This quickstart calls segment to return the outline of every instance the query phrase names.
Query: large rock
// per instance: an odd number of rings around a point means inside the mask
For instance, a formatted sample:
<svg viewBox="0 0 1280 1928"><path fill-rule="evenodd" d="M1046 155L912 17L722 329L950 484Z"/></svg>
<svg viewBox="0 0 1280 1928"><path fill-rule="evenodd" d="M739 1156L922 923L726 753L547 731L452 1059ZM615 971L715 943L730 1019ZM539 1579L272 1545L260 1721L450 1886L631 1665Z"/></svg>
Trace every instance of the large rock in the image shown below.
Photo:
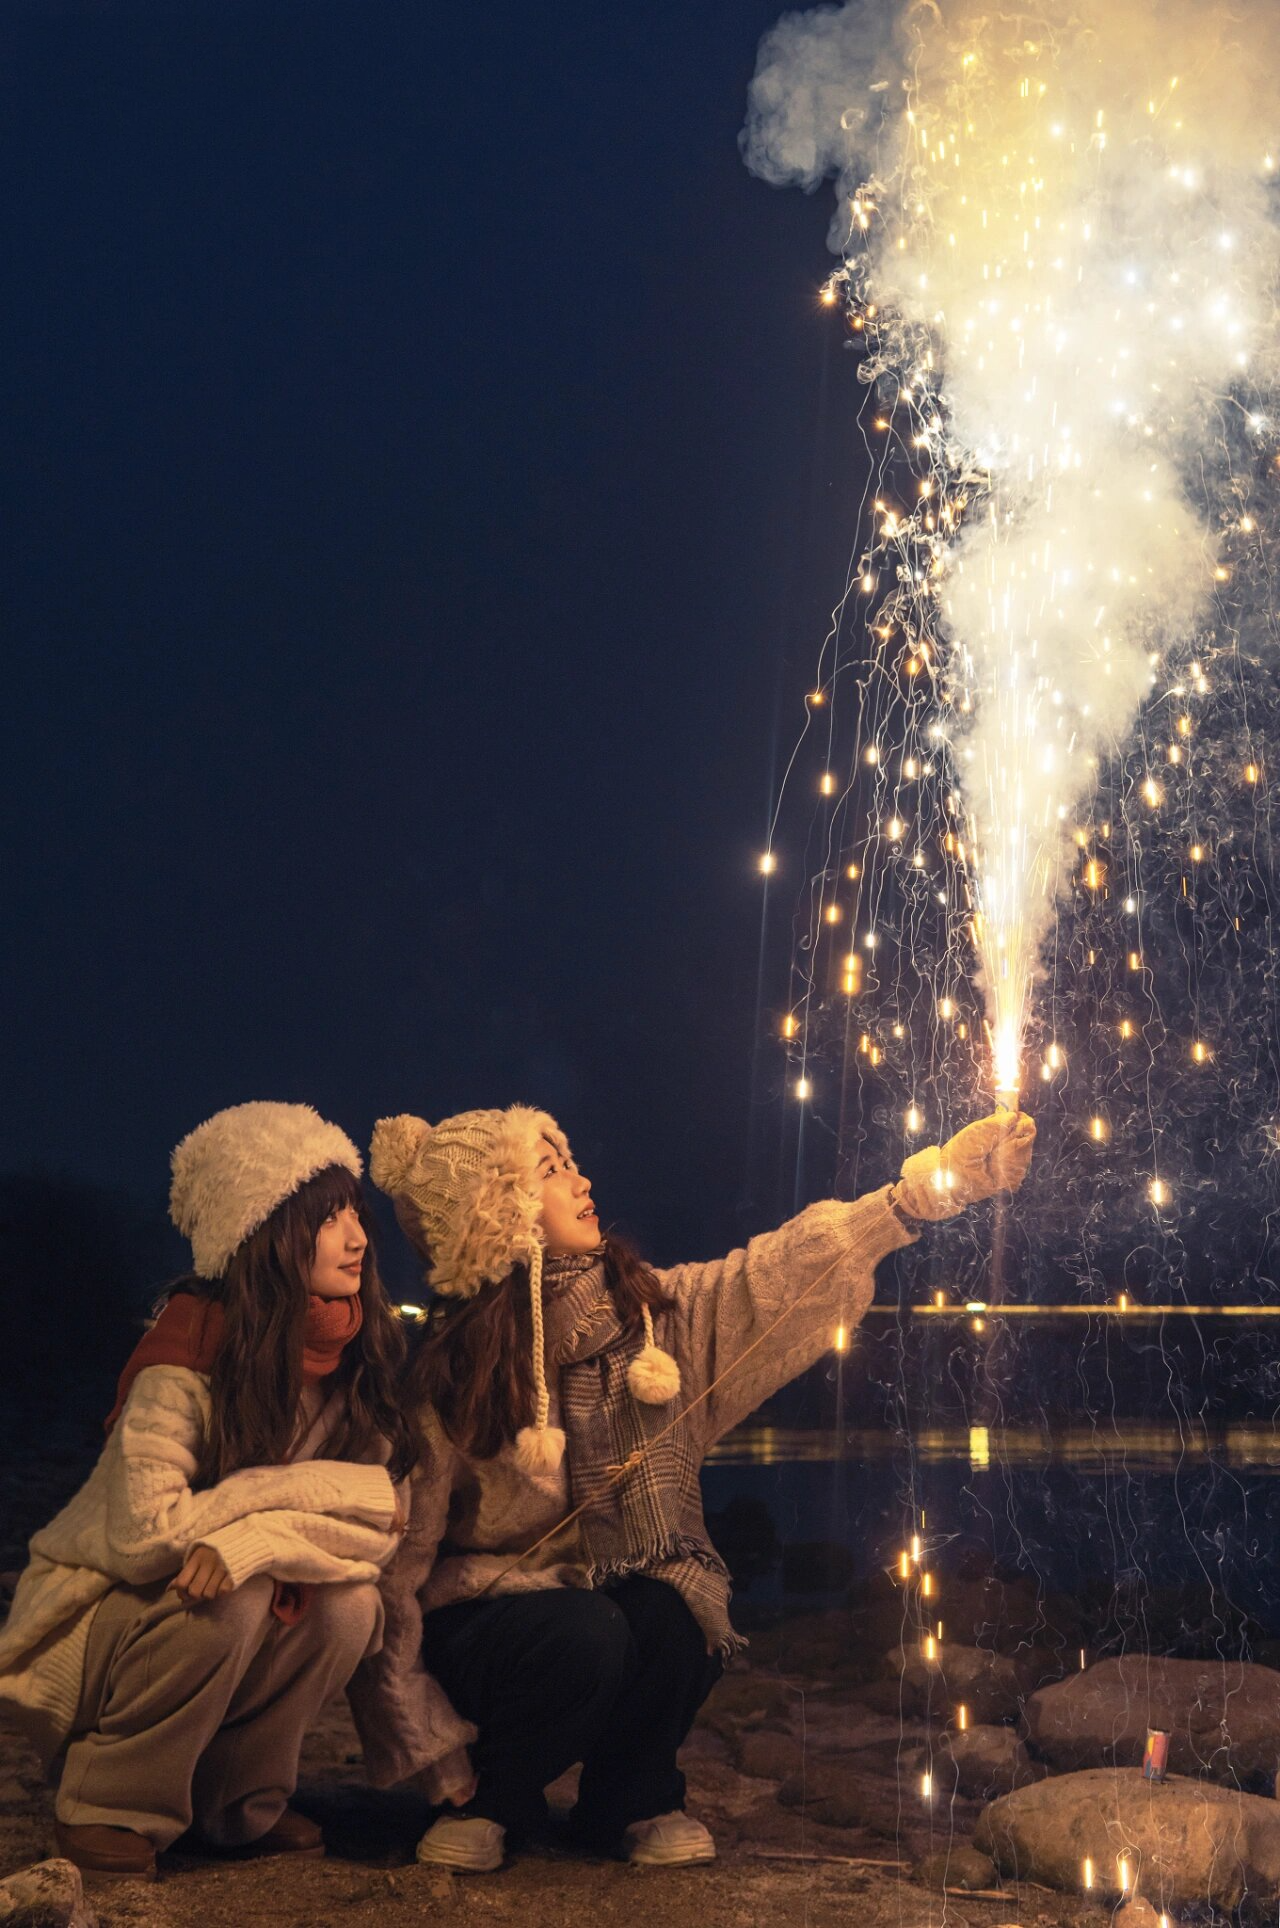
<svg viewBox="0 0 1280 1928"><path fill-rule="evenodd" d="M887 1750L873 1749L845 1757L827 1757L815 1760L783 1783L776 1796L780 1806L803 1809L807 1818L836 1829L869 1829L889 1839L902 1830L904 1801L911 1802L911 1782L919 1782L916 1764L921 1750L913 1749L896 1762Z"/></svg>
<svg viewBox="0 0 1280 1928"><path fill-rule="evenodd" d="M858 1702L875 1715L892 1717L901 1721L908 1714L904 1701L901 1678L876 1680L857 1687ZM910 1697L913 1709L916 1699L914 1689Z"/></svg>
<svg viewBox="0 0 1280 1928"><path fill-rule="evenodd" d="M1139 1894L1171 1911L1209 1904L1229 1914L1248 1897L1256 1904L1270 1903L1271 1920L1280 1890L1280 1803L1222 1788L1214 1783L1175 1777L1162 1784L1150 1784L1137 1769L1094 1769L1045 1780L1002 1797L985 1810L974 1833L974 1846L992 1858L1005 1878L1037 1881L1068 1892L1082 1893L1085 1857L1093 1861L1098 1899L1121 1894L1120 1857L1126 1857Z"/></svg>
<svg viewBox="0 0 1280 1928"><path fill-rule="evenodd" d="M842 1763L828 1761L823 1763L821 1774L794 1773L779 1789L776 1800L784 1807L804 1809L809 1816L827 1826L844 1829L864 1827L875 1804L874 1784L871 1778Z"/></svg>
<svg viewBox="0 0 1280 1928"><path fill-rule="evenodd" d="M1025 1701L1044 1676L1034 1654L1010 1656L950 1643L937 1644L933 1659L926 1658L922 1646L895 1647L885 1658L885 1671L900 1687L899 1706L907 1718L929 1714L936 1718L961 1705L967 1706L970 1722L980 1725L1018 1720Z"/></svg>
<svg viewBox="0 0 1280 1928"><path fill-rule="evenodd" d="M6 1928L97 1928L97 1916L86 1906L80 1872L69 1860L57 1858L32 1865L0 1882L0 1923Z"/></svg>
<svg viewBox="0 0 1280 1928"><path fill-rule="evenodd" d="M779 1781L785 1781L800 1770L803 1763L804 1749L799 1739L791 1734L762 1729L747 1732L737 1737L733 1746L734 1761L740 1770L749 1776Z"/></svg>
<svg viewBox="0 0 1280 1928"><path fill-rule="evenodd" d="M717 1684L699 1716L699 1722L731 1741L741 1731L766 1727L789 1732L792 1715L802 1710L803 1698L795 1687L752 1668L727 1674Z"/></svg>
<svg viewBox="0 0 1280 1928"><path fill-rule="evenodd" d="M1047 1769L1031 1758L1024 1744L1009 1726L977 1725L962 1731L948 1731L939 1738L932 1755L934 1794L949 1795L954 1792L970 1798L989 1800L1045 1777Z"/></svg>
<svg viewBox="0 0 1280 1928"><path fill-rule="evenodd" d="M1171 1734L1169 1766L1175 1772L1210 1776L1225 1783L1271 1787L1280 1757L1280 1672L1251 1663L1174 1660L1134 1654L1098 1663L1032 1695L1025 1709L1026 1734L1033 1751L1060 1771L1103 1765L1129 1766L1141 1763L1147 1728L1162 1728Z"/></svg>
<svg viewBox="0 0 1280 1928"><path fill-rule="evenodd" d="M754 1666L772 1667L785 1674L799 1674L811 1678L846 1681L865 1677L868 1669L875 1671L875 1650L869 1656L847 1608L839 1607L816 1613L790 1616L771 1628L759 1631L751 1635L751 1655Z"/></svg>
<svg viewBox="0 0 1280 1928"><path fill-rule="evenodd" d="M989 1857L970 1847L957 1845L931 1854L915 1865L914 1873L917 1879L936 1891L957 1890L981 1891L994 1889L998 1881L997 1869Z"/></svg>

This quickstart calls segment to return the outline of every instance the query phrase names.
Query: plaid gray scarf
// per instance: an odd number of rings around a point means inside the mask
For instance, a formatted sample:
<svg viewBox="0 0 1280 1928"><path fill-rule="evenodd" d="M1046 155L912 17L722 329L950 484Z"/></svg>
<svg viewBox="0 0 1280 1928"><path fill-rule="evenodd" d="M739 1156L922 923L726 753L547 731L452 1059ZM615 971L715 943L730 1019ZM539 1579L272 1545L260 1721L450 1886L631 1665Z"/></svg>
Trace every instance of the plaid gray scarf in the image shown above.
<svg viewBox="0 0 1280 1928"><path fill-rule="evenodd" d="M679 1410L681 1398L658 1408L635 1400L626 1383L626 1373L643 1340L624 1331L598 1259L584 1266L552 1261L546 1318L550 1362L558 1370L573 1503L586 1508L577 1524L592 1587L639 1572L661 1580L678 1590L706 1635L709 1647L728 1655L745 1644L729 1623L730 1580L726 1567L707 1537L697 1466L687 1427L678 1424L663 1438L658 1438ZM670 1311L654 1310L656 1342L678 1358L676 1322ZM611 1482L609 1473L642 1448L646 1456L619 1481Z"/></svg>

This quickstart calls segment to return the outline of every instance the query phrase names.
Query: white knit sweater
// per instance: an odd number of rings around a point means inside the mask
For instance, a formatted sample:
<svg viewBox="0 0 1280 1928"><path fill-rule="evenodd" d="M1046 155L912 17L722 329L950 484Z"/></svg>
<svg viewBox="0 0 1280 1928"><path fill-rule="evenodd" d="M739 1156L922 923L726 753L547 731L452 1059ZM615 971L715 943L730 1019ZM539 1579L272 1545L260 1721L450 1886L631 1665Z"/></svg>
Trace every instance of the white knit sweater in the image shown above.
<svg viewBox="0 0 1280 1928"><path fill-rule="evenodd" d="M193 1492L190 1486L211 1409L207 1376L183 1367L156 1365L140 1371L94 1470L81 1490L30 1542L30 1562L19 1582L7 1624L0 1629L0 1711L16 1721L48 1762L66 1740L77 1713L92 1612L114 1583L142 1587L176 1574L197 1542L217 1549L235 1586L262 1572L286 1582L374 1581L397 1546L395 1489L384 1466L312 1458L236 1472L209 1489Z"/></svg>

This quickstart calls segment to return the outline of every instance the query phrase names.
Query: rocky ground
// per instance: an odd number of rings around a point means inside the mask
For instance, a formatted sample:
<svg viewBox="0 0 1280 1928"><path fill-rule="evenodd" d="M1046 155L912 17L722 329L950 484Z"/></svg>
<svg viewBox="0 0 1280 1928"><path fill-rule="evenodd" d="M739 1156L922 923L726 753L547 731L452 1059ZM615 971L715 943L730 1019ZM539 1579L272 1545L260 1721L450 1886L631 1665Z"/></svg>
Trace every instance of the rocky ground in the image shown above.
<svg viewBox="0 0 1280 1928"><path fill-rule="evenodd" d="M1111 1912L1040 1888L1011 1884L999 1895L946 1895L927 1885L918 1872L930 1855L952 1855L957 1879L982 1802L962 1798L925 1805L914 1760L924 1729L865 1707L846 1688L759 1670L731 1677L718 1689L688 1747L691 1806L713 1828L722 1856L715 1866L686 1872L641 1871L571 1853L551 1833L493 1877L453 1878L415 1865L412 1850L429 1811L411 1795L376 1795L362 1785L357 1746L343 1703L334 1703L307 1743L299 1804L324 1823L331 1850L323 1862L270 1861L232 1865L171 1853L158 1884L114 1884L89 1896L101 1927L206 1928L206 1924L288 1924L293 1928L447 1919L480 1923L520 1920L521 1928L611 1928L654 1913L670 1928L890 1928L1044 1928L1109 1921ZM23 1743L0 1731L0 1876L52 1853L52 1802ZM813 1818L838 1782L844 1827ZM568 1781L552 1797L562 1809L571 1797ZM945 1861L930 1874L941 1882Z"/></svg>
<svg viewBox="0 0 1280 1928"><path fill-rule="evenodd" d="M1225 1659L1221 1624L1211 1616L1199 1632L1187 1599L1168 1601L1166 1657L1096 1654L1079 1602L1047 1600L1029 1581L958 1566L945 1579L947 1639L927 1639L918 1578L883 1573L846 1591L840 1605L756 1625L749 1654L716 1688L685 1750L691 1807L714 1831L721 1856L713 1866L685 1872L637 1870L572 1852L554 1824L494 1876L455 1878L417 1866L413 1851L430 1811L411 1793L378 1794L364 1786L357 1742L343 1701L333 1703L307 1741L298 1804L326 1827L327 1859L230 1863L170 1852L157 1884L116 1884L55 1906L16 1906L5 1879L53 1854L52 1798L23 1742L0 1727L0 1928L97 1928L352 1924L519 1920L522 1928L609 1928L656 1914L673 1928L1066 1928L1067 1923L1162 1928L1156 1909L1120 1905L1116 1870L1124 1864L1177 1924L1275 1921L1280 1885L1280 1805L1274 1798L1280 1671L1256 1662L1280 1656L1256 1631L1235 1643L1251 1662ZM0 1568L16 1566L24 1536L61 1499L44 1485L77 1483L73 1453L62 1466L48 1456L34 1487L18 1468L0 1475L0 1500L10 1525L0 1544ZM1153 1789L1137 1766L1149 1724L1171 1732L1171 1781ZM552 1792L557 1818L573 1800L569 1779ZM1094 1893L1082 1893L1086 1858L1094 1874Z"/></svg>

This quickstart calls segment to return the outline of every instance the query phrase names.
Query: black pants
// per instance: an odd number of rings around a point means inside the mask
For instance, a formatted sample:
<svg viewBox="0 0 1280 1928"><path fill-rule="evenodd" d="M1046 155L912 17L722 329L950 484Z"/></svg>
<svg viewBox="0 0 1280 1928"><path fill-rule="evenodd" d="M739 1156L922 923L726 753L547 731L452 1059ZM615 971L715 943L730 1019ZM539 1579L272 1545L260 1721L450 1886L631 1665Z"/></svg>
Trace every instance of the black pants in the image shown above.
<svg viewBox="0 0 1280 1928"><path fill-rule="evenodd" d="M467 1810L520 1832L546 1817L545 1787L575 1763L584 1764L573 1823L585 1840L604 1850L615 1848L626 1825L684 1807L685 1779L675 1763L678 1750L722 1668L721 1657L707 1654L705 1636L678 1591L661 1581L635 1575L598 1592L552 1589L456 1603L425 1616L423 1658L456 1707L480 1732L471 1752L480 1785Z"/></svg>

